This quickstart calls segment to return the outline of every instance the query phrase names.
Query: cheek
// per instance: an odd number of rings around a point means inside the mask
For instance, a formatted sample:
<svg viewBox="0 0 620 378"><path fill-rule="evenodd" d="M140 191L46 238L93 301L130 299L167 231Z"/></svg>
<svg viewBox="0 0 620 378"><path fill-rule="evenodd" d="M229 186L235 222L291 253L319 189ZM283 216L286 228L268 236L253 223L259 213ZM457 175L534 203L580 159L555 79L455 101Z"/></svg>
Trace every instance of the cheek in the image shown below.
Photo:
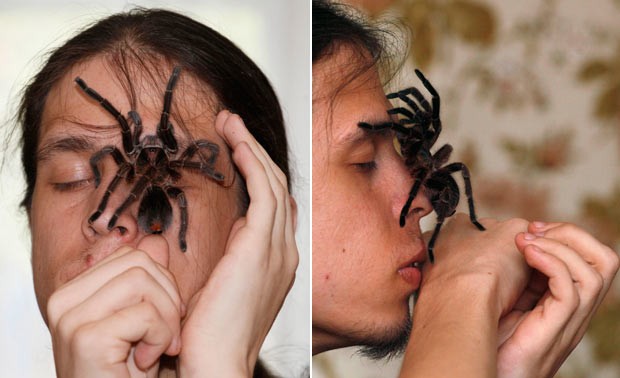
<svg viewBox="0 0 620 378"><path fill-rule="evenodd" d="M40 187L35 186L29 217L32 247L32 261L35 284L40 287L43 283L53 290L67 279L67 269L70 264L66 262L76 260L71 255L79 252L80 248L84 248L81 229L81 224L84 219L82 208L74 203L70 205L53 196L47 191Z"/></svg>
<svg viewBox="0 0 620 378"><path fill-rule="evenodd" d="M187 235L188 249L185 253L177 251L170 256L170 269L175 277L184 300L188 300L199 290L204 286L211 273L224 254L230 231L233 224L237 217L238 206L236 200L235 191L231 188L218 187L211 189L205 190L194 197L188 192L188 218Z"/></svg>

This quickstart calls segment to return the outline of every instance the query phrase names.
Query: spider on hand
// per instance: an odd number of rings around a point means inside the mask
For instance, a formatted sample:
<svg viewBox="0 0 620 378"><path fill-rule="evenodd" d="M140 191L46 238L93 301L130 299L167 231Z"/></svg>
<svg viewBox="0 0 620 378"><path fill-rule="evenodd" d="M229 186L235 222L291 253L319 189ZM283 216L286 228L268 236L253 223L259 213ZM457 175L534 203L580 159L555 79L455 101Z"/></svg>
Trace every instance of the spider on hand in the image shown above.
<svg viewBox="0 0 620 378"><path fill-rule="evenodd" d="M434 260L433 248L445 218L453 216L460 199L460 190L452 175L457 172L461 172L465 185L465 192L468 203L471 222L481 231L486 230L477 220L475 212L469 169L461 162L447 163L453 150L451 144L445 144L433 154L429 151L437 140L442 129L440 117L440 97L435 89L420 71L416 69L415 73L432 96L432 107L417 88L412 87L387 95L387 99L400 99L411 108L397 107L389 110L388 114L405 116L397 122L388 122L377 124L372 124L361 122L357 126L370 131L380 131L388 129L394 130L399 147L399 154L405 159L405 164L415 181L400 214L400 227L404 226L413 200L421 189L423 193L429 200L437 216L437 223L428 245L428 254L429 260L432 264Z"/></svg>
<svg viewBox="0 0 620 378"><path fill-rule="evenodd" d="M181 251L185 252L187 248L186 237L188 222L187 200L183 191L174 185L181 177L180 169L186 169L201 174L220 183L224 181L224 175L214 169L219 152L219 145L204 139L193 141L183 152L179 151L172 124L169 121L173 90L182 68L175 66L165 88L164 105L155 135L146 135L141 139L142 121L135 109L128 112L128 117L134 127L132 132L128 119L107 100L89 86L78 76L74 80L88 96L95 100L117 120L121 130L123 153L114 145L105 146L90 157L90 165L94 175L95 187L101 184L101 173L97 164L109 154L118 166L115 176L109 184L96 210L87 221L91 224L96 221L106 208L109 198L122 180L130 184L134 183L129 195L114 212L107 226L108 230L113 229L121 213L136 201L140 199L137 217L138 226L147 234L161 234L172 224L172 208L169 198L176 201L180 211L180 228L178 237Z"/></svg>

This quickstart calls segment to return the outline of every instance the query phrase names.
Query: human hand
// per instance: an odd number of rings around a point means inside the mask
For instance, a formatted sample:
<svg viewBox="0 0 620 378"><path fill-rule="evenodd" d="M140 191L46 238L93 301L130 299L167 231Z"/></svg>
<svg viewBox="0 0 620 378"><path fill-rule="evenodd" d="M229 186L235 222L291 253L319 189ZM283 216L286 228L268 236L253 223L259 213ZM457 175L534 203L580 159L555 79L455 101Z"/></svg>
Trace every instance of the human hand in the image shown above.
<svg viewBox="0 0 620 378"><path fill-rule="evenodd" d="M174 277L167 269L168 259L168 243L160 236L147 236L134 248L124 246L58 289L50 298L47 308L48 321L52 338L57 377L156 377L161 354L177 355L181 350L180 320L183 315L183 306Z"/></svg>
<svg viewBox="0 0 620 378"><path fill-rule="evenodd" d="M536 222L529 225L527 234L519 234L516 239L516 244L530 266L537 270L530 281L526 290L516 304L513 310L500 321L498 361L498 377L552 377L570 353L582 338L594 314L608 290L620 265L618 254L575 225L564 223L545 223Z"/></svg>
<svg viewBox="0 0 620 378"><path fill-rule="evenodd" d="M422 286L422 291L436 290L438 300L446 300L445 296L440 294L455 283L459 289L472 290L482 295L481 285L495 290L484 292L494 296L493 300L497 305L497 315L507 312L513 305L525 286L531 272L514 243L515 235L526 230L528 222L522 219L513 219L502 221L488 218L480 219L486 230L482 232L472 225L467 215L460 213L454 215L441 231L435 247L435 264L425 264Z"/></svg>
<svg viewBox="0 0 620 378"><path fill-rule="evenodd" d="M525 287L531 270L514 244L514 235L527 229L527 222L519 219L504 221L481 219L486 231L479 231L464 214L456 214L446 225L439 236L435 247L436 257L435 264L425 264L420 292L415 305L413 326L401 371L401 377L479 377L496 376L497 325L502 314L512 308L516 300Z"/></svg>
<svg viewBox="0 0 620 378"><path fill-rule="evenodd" d="M248 131L240 117L227 111L221 111L216 118L216 131L233 150L233 159L246 181L251 203L246 215L235 222L231 230L224 255L215 268L204 287L190 301L182 331L183 349L179 357L179 367L182 376L251 376L262 344L293 283L298 262L298 254L295 239L296 207L288 192L286 177Z"/></svg>

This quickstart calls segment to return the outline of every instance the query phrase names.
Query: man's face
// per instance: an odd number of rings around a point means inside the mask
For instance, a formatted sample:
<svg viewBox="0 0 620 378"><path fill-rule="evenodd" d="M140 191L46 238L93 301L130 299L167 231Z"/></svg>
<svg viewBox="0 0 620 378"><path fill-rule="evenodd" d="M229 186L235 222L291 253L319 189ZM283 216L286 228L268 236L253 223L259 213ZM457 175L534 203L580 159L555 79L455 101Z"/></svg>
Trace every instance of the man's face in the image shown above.
<svg viewBox="0 0 620 378"><path fill-rule="evenodd" d="M136 223L140 198L120 214L115 228L108 230L106 226L114 211L128 196L137 179L130 184L124 178L113 192L103 214L90 225L88 219L96 210L108 186L118 171L118 166L110 155L98 163L102 174L101 184L95 189L93 172L88 163L91 156L105 146L114 145L122 151L120 127L114 117L79 88L73 79L78 75L126 116L131 107L127 92L102 58L95 58L73 68L52 90L47 99L41 125L38 148L37 177L29 216L32 235L32 259L35 289L39 306L44 317L48 299L56 289L93 266L123 245L136 246L146 234ZM178 238L180 223L180 214L177 200L169 199L173 209L172 225L162 234L169 246L169 257L158 256L156 260L162 265L168 259L168 269L176 278L182 299L186 302L203 285L223 253L229 232L238 211L236 191L222 186L194 172L180 170L183 177L172 185L184 191L188 204L187 252L181 252ZM223 141L215 134L214 126L215 111L203 93L196 90L197 84L182 72L174 92L171 119L179 146L178 157L185 147L188 138L179 126L180 116L194 139L208 139L221 147L218 168L231 176L230 160ZM145 74L136 73L137 77L131 77L135 89L136 111L140 114L144 128L141 136L155 134L162 110L167 78L164 74L159 82L153 83L152 78ZM162 72L173 72L171 68Z"/></svg>
<svg viewBox="0 0 620 378"><path fill-rule="evenodd" d="M410 267L411 263L425 259L425 246L420 236L419 219L429 213L429 204L421 195L414 199L406 228L399 227L399 215L413 182L394 147L391 133L371 134L357 127L359 122L380 123L391 120L386 111L391 107L384 94L377 72L373 69L357 78L333 96L343 74L354 59L349 49L341 48L336 54L313 65L313 335L313 352L317 353L325 350L349 345L380 344L398 335L409 319L408 299L419 286L420 274L418 269Z"/></svg>

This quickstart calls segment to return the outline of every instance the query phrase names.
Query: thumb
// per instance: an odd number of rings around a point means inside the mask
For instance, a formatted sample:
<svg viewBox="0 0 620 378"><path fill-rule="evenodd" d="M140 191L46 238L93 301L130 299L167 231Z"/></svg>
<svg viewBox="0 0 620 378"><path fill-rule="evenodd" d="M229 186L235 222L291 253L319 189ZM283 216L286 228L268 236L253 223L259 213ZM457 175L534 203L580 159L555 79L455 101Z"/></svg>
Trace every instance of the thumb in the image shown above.
<svg viewBox="0 0 620 378"><path fill-rule="evenodd" d="M159 235L146 235L138 244L136 248L146 253L155 261L159 264L167 268L169 264L169 246L167 240L163 236Z"/></svg>

